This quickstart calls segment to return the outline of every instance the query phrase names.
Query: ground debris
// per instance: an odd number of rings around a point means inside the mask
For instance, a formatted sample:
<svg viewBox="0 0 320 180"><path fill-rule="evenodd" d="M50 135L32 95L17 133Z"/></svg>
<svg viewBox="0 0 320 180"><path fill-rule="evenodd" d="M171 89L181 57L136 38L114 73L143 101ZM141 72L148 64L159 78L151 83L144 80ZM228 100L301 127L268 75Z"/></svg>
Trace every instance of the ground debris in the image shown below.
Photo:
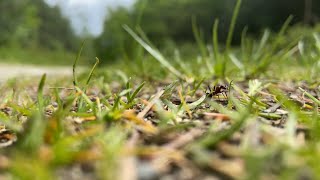
<svg viewBox="0 0 320 180"><path fill-rule="evenodd" d="M96 88L88 90L88 97L75 94L74 89L61 89L58 94L61 98L47 96L47 103L43 110L43 119L46 126L44 144L39 146L37 158L52 168L61 162L55 159L60 156L64 158L64 153L70 156L67 163L57 166L54 171L59 179L97 179L102 161L108 161L119 170L114 172L121 180L148 179L234 179L242 179L250 176L248 169L253 158L262 163L261 168L268 173L261 173L261 179L268 178L277 178L278 172L273 170L272 166L276 161L279 166L285 166L286 158L299 159L299 155L284 148L289 147L295 150L302 150L312 138L317 137L314 127L319 125L310 123L312 118L318 117L319 109L314 101L299 91L297 84L276 82L273 86L284 92L282 97L266 87L258 92L255 97L250 97L248 93L250 89L246 82L236 82L239 92L231 86L230 91L215 89L211 96L206 96L206 84L200 89L191 94L181 87L175 88L169 93L162 87L144 89L129 103L132 94L131 90L122 90L120 83L110 83L111 92L116 94L108 94ZM21 134L25 132L19 129L9 130L14 127L11 121L23 127L27 125L27 121L37 121L32 113L37 108L34 104L35 100L27 106L20 103L3 104L0 109L1 117L7 119L0 126L0 147L5 151L14 148L18 148L19 141L16 134ZM10 168L12 161L11 153L6 153L0 156L0 170L5 170ZM108 139L103 139L106 133L111 133L113 128L118 128L116 135ZM305 85L304 88L317 98L318 93ZM205 141L217 141L209 146L199 143ZM305 162L302 161L294 166L306 168ZM236 128L242 116L246 117L245 121ZM58 149L65 146L69 149L60 152ZM162 86L170 86L166 81ZM246 111L250 105L252 101L252 108ZM281 158L274 160L278 154Z"/></svg>

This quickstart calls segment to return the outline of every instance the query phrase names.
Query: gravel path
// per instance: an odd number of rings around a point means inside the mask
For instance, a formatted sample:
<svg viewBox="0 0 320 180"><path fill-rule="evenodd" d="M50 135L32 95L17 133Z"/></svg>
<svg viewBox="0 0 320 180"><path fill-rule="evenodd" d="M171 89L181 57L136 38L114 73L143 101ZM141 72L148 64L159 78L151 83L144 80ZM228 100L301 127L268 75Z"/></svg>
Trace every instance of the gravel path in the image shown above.
<svg viewBox="0 0 320 180"><path fill-rule="evenodd" d="M11 78L20 77L36 77L40 76L45 73L46 73L48 77L54 77L61 76L59 77L66 76L71 76L72 74L72 67L62 66L58 67L56 66L52 67L48 66L41 66L29 65L9 64L0 64L0 81L5 81Z"/></svg>

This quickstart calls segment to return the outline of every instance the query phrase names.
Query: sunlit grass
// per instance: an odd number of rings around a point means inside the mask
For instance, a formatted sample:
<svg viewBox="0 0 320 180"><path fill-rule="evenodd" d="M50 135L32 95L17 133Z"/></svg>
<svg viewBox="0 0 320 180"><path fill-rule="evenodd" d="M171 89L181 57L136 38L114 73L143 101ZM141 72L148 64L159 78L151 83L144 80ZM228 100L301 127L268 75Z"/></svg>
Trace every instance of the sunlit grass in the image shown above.
<svg viewBox="0 0 320 180"><path fill-rule="evenodd" d="M194 57L185 58L178 49L172 51L174 55L166 56L153 46L142 33L124 26L125 30L137 41L137 45L142 46L139 50L140 63L123 61L107 66L100 66L98 57L89 72L78 74L77 69L80 62L81 49L73 62L73 77L69 79L59 79L55 82L48 81L44 75L37 81L27 82L22 79L9 81L0 88L0 153L0 173L14 179L31 179L35 174L40 179L62 179L73 173L97 179L116 179L122 175L122 170L128 168L134 178L146 177L161 178L188 170L192 178L211 176L223 178L257 179L261 178L272 179L309 177L317 180L320 176L318 162L320 161L319 148L320 131L319 100L320 95L319 76L320 41L317 33L297 36L292 39L285 38L294 30L289 28L290 16L279 33L264 31L260 40L252 40L243 33L241 47L232 49L230 45L231 34L224 49L217 42L218 19L214 23L212 45L204 43L194 21L193 27L199 51ZM213 85L226 87L225 94L214 89L208 92ZM241 6L239 0L235 12Z"/></svg>

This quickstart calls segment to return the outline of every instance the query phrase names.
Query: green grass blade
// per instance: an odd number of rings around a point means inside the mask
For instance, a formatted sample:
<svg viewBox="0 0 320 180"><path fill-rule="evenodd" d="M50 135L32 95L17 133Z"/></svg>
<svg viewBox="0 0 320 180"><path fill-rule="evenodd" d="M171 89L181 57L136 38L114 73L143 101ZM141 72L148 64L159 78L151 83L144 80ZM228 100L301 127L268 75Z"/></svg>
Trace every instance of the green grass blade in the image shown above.
<svg viewBox="0 0 320 180"><path fill-rule="evenodd" d="M140 26L139 25L136 29L136 30L138 34L139 36L140 34L141 39L143 39L150 47L155 48L155 46L147 36Z"/></svg>
<svg viewBox="0 0 320 180"><path fill-rule="evenodd" d="M163 104L164 104L168 106L168 110L169 108L173 113L177 114L175 113L178 113L179 109L175 106L177 105L174 105L171 101L167 99L164 99L162 100Z"/></svg>
<svg viewBox="0 0 320 180"><path fill-rule="evenodd" d="M93 104L89 97L85 94L86 93L79 88L80 87L75 86L75 88L77 91L77 92L81 93L81 96L90 107L93 108Z"/></svg>
<svg viewBox="0 0 320 180"><path fill-rule="evenodd" d="M94 71L95 70L97 65L98 65L100 61L96 56L96 61L90 72L86 82L86 87L88 85L93 75Z"/></svg>
<svg viewBox="0 0 320 180"><path fill-rule="evenodd" d="M38 94L37 92L38 100L38 108L39 108L34 114L27 122L25 125L25 130L22 134L18 135L20 136L20 143L19 143L21 147L22 148L28 152L33 153L37 152L40 146L43 142L44 135L46 126L46 122L44 118L44 108L43 91L46 79L46 75L45 73L42 77L38 86Z"/></svg>
<svg viewBox="0 0 320 180"><path fill-rule="evenodd" d="M233 14L232 19L231 21L229 30L226 43L226 51L228 52L230 49L233 37L234 30L237 19L240 9L242 1L243 0L237 0L237 1Z"/></svg>
<svg viewBox="0 0 320 180"><path fill-rule="evenodd" d="M284 34L288 28L290 24L293 19L293 17L294 16L290 15L285 22L281 28L278 34L276 39L273 44L273 50L276 49L276 48L281 41L281 40L284 36Z"/></svg>
<svg viewBox="0 0 320 180"><path fill-rule="evenodd" d="M313 36L315 40L315 45L319 53L320 51L320 37L318 33L313 33Z"/></svg>
<svg viewBox="0 0 320 180"><path fill-rule="evenodd" d="M39 111L42 115L43 111L44 104L43 95L43 91L46 79L46 74L42 74L44 75L42 76L40 82L38 86L38 94L37 92L38 104Z"/></svg>
<svg viewBox="0 0 320 180"><path fill-rule="evenodd" d="M245 69L245 67L239 59L233 54L229 54L229 57L234 64L239 70L244 71Z"/></svg>
<svg viewBox="0 0 320 180"><path fill-rule="evenodd" d="M138 7L138 15L136 19L136 23L134 23L138 26L140 26L142 17L143 17L143 15L148 4L148 1L146 0L147 1L143 1Z"/></svg>
<svg viewBox="0 0 320 180"><path fill-rule="evenodd" d="M319 106L320 106L320 101L312 95L302 88L300 87L298 88L308 97L313 101Z"/></svg>
<svg viewBox="0 0 320 180"><path fill-rule="evenodd" d="M192 71L189 65L189 63L188 65L185 61L184 62L181 58L179 50L174 50L174 59L179 66L182 71L183 71L183 73L191 77L193 72Z"/></svg>
<svg viewBox="0 0 320 180"><path fill-rule="evenodd" d="M280 119L283 117L281 115L274 113L264 113L262 112L258 114L260 116L265 118L275 120Z"/></svg>
<svg viewBox="0 0 320 180"><path fill-rule="evenodd" d="M81 93L81 95L79 99L78 104L79 106L78 111L82 109L83 107L83 97L87 102L87 99L85 98L87 90L87 88L90 82L93 75L94 71L95 70L97 65L98 65L100 61L96 56L96 61L90 72L85 85L84 89L82 91L78 86L74 86L77 87L74 89L78 90L76 91ZM91 104L90 104L91 106L93 105Z"/></svg>
<svg viewBox="0 0 320 180"><path fill-rule="evenodd" d="M208 57L205 43L202 38L201 35L201 34L197 26L196 19L193 15L192 20L192 28L195 39L198 46L201 52L203 58L204 58Z"/></svg>
<svg viewBox="0 0 320 180"><path fill-rule="evenodd" d="M128 99L128 103L131 103L134 99L144 86L145 84L145 82L144 82L142 83L138 86L138 87L132 94L130 97L130 99Z"/></svg>
<svg viewBox="0 0 320 180"><path fill-rule="evenodd" d="M164 92L162 96L163 98L167 98L167 97L171 96L172 93L174 89L175 89L179 82L177 79L176 81L174 81L170 84L163 88Z"/></svg>
<svg viewBox="0 0 320 180"><path fill-rule="evenodd" d="M191 96L194 96L196 92L200 87L203 83L205 79L203 77L195 86L193 90L192 91Z"/></svg>
<svg viewBox="0 0 320 180"><path fill-rule="evenodd" d="M131 83L131 78L129 78L126 84L126 90L131 90L127 92L129 93L126 93L127 101L128 99L128 102L131 97L131 93L132 89L131 85L130 81Z"/></svg>
<svg viewBox="0 0 320 180"><path fill-rule="evenodd" d="M242 31L241 36L241 44L240 46L242 58L243 61L248 61L250 58L249 57L251 53L250 52L248 49L247 36L248 27L246 25Z"/></svg>
<svg viewBox="0 0 320 180"><path fill-rule="evenodd" d="M118 96L122 97L120 96L124 96L131 92L133 90L130 88L128 89L126 89L120 92L118 95Z"/></svg>
<svg viewBox="0 0 320 180"><path fill-rule="evenodd" d="M153 48L143 40L130 28L126 25L123 26L123 27L138 43L147 51L161 64L166 68L173 74L182 79L185 79L185 76L169 63L167 59L157 50Z"/></svg>
<svg viewBox="0 0 320 180"><path fill-rule="evenodd" d="M204 95L196 101L189 104L188 105L189 109L191 110L196 108L204 102L206 98L206 95Z"/></svg>
<svg viewBox="0 0 320 180"><path fill-rule="evenodd" d="M115 73L117 75L122 79L124 84L126 84L127 83L129 79L126 74L122 71L120 70L116 70Z"/></svg>
<svg viewBox="0 0 320 180"><path fill-rule="evenodd" d="M261 55L262 51L266 45L268 40L270 36L270 32L269 30L265 30L261 39L257 50L254 55L254 59L259 59L257 58Z"/></svg>
<svg viewBox="0 0 320 180"><path fill-rule="evenodd" d="M82 53L85 42L84 40L79 50L75 60L73 64L73 84L74 86L78 86L78 81L76 75L76 67Z"/></svg>
<svg viewBox="0 0 320 180"><path fill-rule="evenodd" d="M202 35L197 26L195 17L193 17L192 20L192 27L194 36L196 40L198 46L202 55L203 60L205 61L207 66L208 70L211 74L215 72L213 70L212 68L213 66L209 60L209 55L207 50L205 41L203 39Z"/></svg>
<svg viewBox="0 0 320 180"><path fill-rule="evenodd" d="M219 61L219 48L218 35L218 31L219 21L217 18L214 23L213 30L213 36L212 34L213 42L213 49L214 57L215 61Z"/></svg>
<svg viewBox="0 0 320 180"><path fill-rule="evenodd" d="M57 88L55 88L54 91L54 96L59 108L63 106L62 100L61 99L59 95L59 92Z"/></svg>
<svg viewBox="0 0 320 180"><path fill-rule="evenodd" d="M115 95L114 100L115 98L114 103L112 109L112 111L117 111L115 110L119 109L120 104L120 100L121 96L117 95Z"/></svg>
<svg viewBox="0 0 320 180"><path fill-rule="evenodd" d="M282 27L281 28L280 32L279 32L278 36L283 36L285 32L288 28L290 24L293 19L293 17L291 14L286 20Z"/></svg>

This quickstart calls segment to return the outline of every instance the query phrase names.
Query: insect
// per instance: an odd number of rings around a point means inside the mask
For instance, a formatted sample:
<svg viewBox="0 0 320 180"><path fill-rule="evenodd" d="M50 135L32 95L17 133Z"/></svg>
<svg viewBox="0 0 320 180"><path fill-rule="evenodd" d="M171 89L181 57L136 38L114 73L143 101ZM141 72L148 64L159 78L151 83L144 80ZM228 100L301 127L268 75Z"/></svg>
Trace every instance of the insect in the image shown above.
<svg viewBox="0 0 320 180"><path fill-rule="evenodd" d="M221 85L213 86L213 89L211 89L211 88L208 84L208 87L206 93L208 97L213 98L211 97L215 96L219 94L221 94L225 97L227 97L227 93L229 89L228 86L229 85Z"/></svg>

